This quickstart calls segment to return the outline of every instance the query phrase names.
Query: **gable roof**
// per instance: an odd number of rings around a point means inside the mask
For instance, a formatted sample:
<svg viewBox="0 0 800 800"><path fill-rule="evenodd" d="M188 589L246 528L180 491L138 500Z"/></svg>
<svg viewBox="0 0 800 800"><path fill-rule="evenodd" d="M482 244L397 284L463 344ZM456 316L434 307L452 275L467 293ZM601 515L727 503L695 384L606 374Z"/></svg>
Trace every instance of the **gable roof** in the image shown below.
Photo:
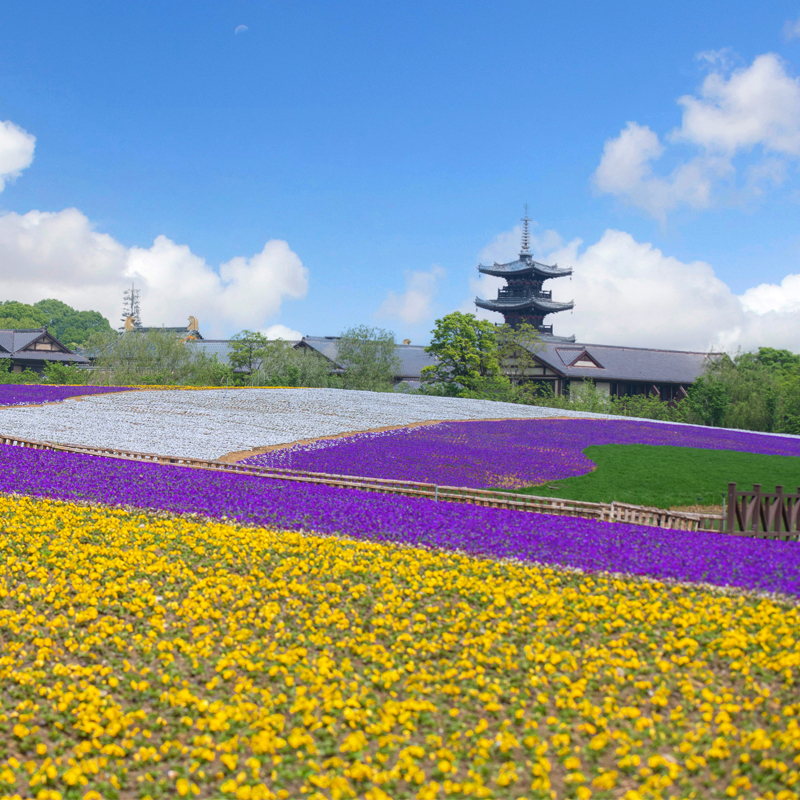
<svg viewBox="0 0 800 800"><path fill-rule="evenodd" d="M396 345L396 352L401 364L399 374L394 377L402 380L419 380L423 368L437 363L435 357L425 352L424 345ZM297 346L308 346L325 357L338 366L341 367L338 361L338 347L339 337L312 337L306 336L299 342Z"/></svg>
<svg viewBox="0 0 800 800"><path fill-rule="evenodd" d="M715 354L704 352L691 352L590 344L568 345L544 342L544 348L536 354L537 359L564 377L609 381L690 384L699 378ZM586 359L591 361L598 366L576 366Z"/></svg>
<svg viewBox="0 0 800 800"><path fill-rule="evenodd" d="M48 331L46 326L35 329L6 329L0 330L0 358L14 358L18 360L43 361L57 361L83 363L89 363L83 356L77 355ZM42 350L25 350L41 338L51 340L60 347L63 348L63 352Z"/></svg>

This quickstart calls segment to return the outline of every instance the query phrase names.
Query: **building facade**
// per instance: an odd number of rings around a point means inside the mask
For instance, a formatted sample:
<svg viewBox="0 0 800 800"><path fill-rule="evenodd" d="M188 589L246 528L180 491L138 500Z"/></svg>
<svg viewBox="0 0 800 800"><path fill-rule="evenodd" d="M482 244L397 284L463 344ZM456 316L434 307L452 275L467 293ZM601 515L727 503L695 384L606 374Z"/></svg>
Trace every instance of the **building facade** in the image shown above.
<svg viewBox="0 0 800 800"><path fill-rule="evenodd" d="M14 372L21 372L26 369L41 374L46 363L51 362L63 363L78 366L89 366L89 360L73 351L54 337L45 327L34 329L10 329L0 330L0 364Z"/></svg>

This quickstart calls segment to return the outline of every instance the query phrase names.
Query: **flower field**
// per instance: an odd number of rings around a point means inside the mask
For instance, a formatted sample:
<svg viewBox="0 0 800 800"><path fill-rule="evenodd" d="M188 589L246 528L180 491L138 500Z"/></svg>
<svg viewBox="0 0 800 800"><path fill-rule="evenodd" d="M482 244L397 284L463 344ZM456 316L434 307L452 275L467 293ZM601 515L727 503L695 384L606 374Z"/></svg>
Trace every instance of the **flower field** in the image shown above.
<svg viewBox="0 0 800 800"><path fill-rule="evenodd" d="M795 543L769 541L705 532L694 533L591 520L437 502L427 499L377 494L325 486L66 453L0 446L0 492L118 506L129 506L235 520L244 524L298 531L310 530L325 534L343 534L356 539L424 547L484 557L548 563L591 571L623 572L663 579L691 581L800 596L800 548Z"/></svg>
<svg viewBox="0 0 800 800"><path fill-rule="evenodd" d="M800 698L795 680L800 659L799 608L763 598L473 558L457 553L145 515L28 498L0 498L0 636L4 646L0 659L0 795L41 800L120 798L411 798L478 797L511 798L797 798L800 784Z"/></svg>
<svg viewBox="0 0 800 800"><path fill-rule="evenodd" d="M453 486L517 488L585 474L595 466L582 452L589 445L618 444L668 445L777 455L800 456L800 437L778 436L729 430L628 420L600 419L542 419L481 422L453 422L419 428L364 434L273 451L246 459L243 463L332 473L419 481Z"/></svg>
<svg viewBox="0 0 800 800"><path fill-rule="evenodd" d="M85 401L41 408L8 409L3 415L0 433L39 440L211 459L230 453L343 433L438 420L462 420L521 417L535 419L566 415L565 411L480 400L327 389L247 389L183 390L121 392L113 396L87 397Z"/></svg>
<svg viewBox="0 0 800 800"><path fill-rule="evenodd" d="M47 385L4 384L0 386L0 407L60 402L71 397L84 396L130 391L131 387L73 386Z"/></svg>

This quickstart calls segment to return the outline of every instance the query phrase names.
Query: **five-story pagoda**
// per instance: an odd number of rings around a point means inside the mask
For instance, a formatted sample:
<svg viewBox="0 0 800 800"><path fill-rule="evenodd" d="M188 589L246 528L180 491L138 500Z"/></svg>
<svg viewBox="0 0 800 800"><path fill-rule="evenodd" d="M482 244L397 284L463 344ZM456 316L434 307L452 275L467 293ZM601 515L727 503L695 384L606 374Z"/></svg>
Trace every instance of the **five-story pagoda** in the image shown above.
<svg viewBox="0 0 800 800"><path fill-rule="evenodd" d="M475 298L475 304L480 308L501 313L506 324L514 327L521 323L527 323L536 328L543 340L550 341L575 342L575 337L557 337L553 335L552 325L544 325L544 317L549 314L572 309L575 304L571 301L567 303L552 301L552 292L542 290L543 281L550 278L570 276L573 269L547 265L534 260L530 251L529 221L526 205L526 213L523 221L522 247L518 260L503 264L495 263L491 266L477 265L479 273L505 278L507 286L498 290L498 297L493 300Z"/></svg>

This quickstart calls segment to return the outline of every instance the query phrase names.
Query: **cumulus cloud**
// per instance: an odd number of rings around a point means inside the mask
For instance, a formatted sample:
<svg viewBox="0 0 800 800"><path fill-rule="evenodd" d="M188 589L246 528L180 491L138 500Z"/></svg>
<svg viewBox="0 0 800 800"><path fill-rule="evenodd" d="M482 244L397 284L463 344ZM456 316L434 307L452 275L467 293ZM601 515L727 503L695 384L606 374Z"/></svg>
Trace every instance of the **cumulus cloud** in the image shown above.
<svg viewBox="0 0 800 800"><path fill-rule="evenodd" d="M629 121L618 137L606 141L600 163L592 179L599 191L619 196L663 221L668 212L680 206L706 208L715 201L715 192L725 181L733 187L736 176L735 157L749 157L745 193L761 191L764 186L783 181L786 163L800 158L800 80L788 74L786 66L779 56L771 53L758 56L749 67L731 70L728 51L719 51L702 57L712 68L695 95L685 95L677 100L683 111L681 125L666 136L670 143L687 145L695 153L680 163L669 174L658 175L653 167L665 153L665 145L649 127Z"/></svg>
<svg viewBox="0 0 800 800"><path fill-rule="evenodd" d="M572 280L560 279L549 281L546 286L558 301L575 300L575 311L553 314L546 319L558 335L575 334L579 342L704 351L711 349L731 351L768 346L800 351L800 275L787 275L779 285L763 284L749 289L741 296L735 295L709 264L701 261L687 263L667 255L649 243L638 242L629 233L608 229L598 242L584 248L580 239L537 251L537 258L547 263L557 263L575 268ZM498 261L510 260L509 248L519 239L512 230L496 238L486 249L501 252ZM505 282L495 278L493 288L484 285L483 297L495 297L497 288ZM496 322L503 321L499 314L487 313L482 317ZM460 310L476 312L471 300L465 302ZM555 242L561 237L550 231L550 241ZM470 278L470 288L475 289L478 282Z"/></svg>
<svg viewBox="0 0 800 800"><path fill-rule="evenodd" d="M308 271L285 241L269 240L261 252L249 258L237 257L221 265L218 272L185 246L159 235L150 248L125 247L108 234L97 232L84 214L74 208L56 212L31 211L25 214L8 213L0 216L0 274L6 296L29 303L53 296L77 308L98 310L115 325L121 313L122 290L133 281L141 291L142 318L145 325L181 325L191 314L198 318L203 332L213 336L224 335L246 328L261 329L279 313L283 300L303 298L308 288Z"/></svg>
<svg viewBox="0 0 800 800"><path fill-rule="evenodd" d="M12 122L11 121L0 122L0 193L4 188L7 182L17 177L22 170L26 168L32 163L36 138Z"/></svg>
<svg viewBox="0 0 800 800"><path fill-rule="evenodd" d="M298 341L303 338L301 333L286 326L281 324L274 324L261 331L268 339L273 340L280 339L290 341Z"/></svg>
<svg viewBox="0 0 800 800"><path fill-rule="evenodd" d="M398 319L408 324L416 324L430 319L433 312L433 301L438 290L439 285L445 274L445 270L441 266L435 265L428 271L407 271L405 275L406 281L406 288L402 295L390 290L376 313L378 318Z"/></svg>
<svg viewBox="0 0 800 800"><path fill-rule="evenodd" d="M796 38L800 37L800 17L795 20L787 20L784 25L783 32L784 37L787 41Z"/></svg>

